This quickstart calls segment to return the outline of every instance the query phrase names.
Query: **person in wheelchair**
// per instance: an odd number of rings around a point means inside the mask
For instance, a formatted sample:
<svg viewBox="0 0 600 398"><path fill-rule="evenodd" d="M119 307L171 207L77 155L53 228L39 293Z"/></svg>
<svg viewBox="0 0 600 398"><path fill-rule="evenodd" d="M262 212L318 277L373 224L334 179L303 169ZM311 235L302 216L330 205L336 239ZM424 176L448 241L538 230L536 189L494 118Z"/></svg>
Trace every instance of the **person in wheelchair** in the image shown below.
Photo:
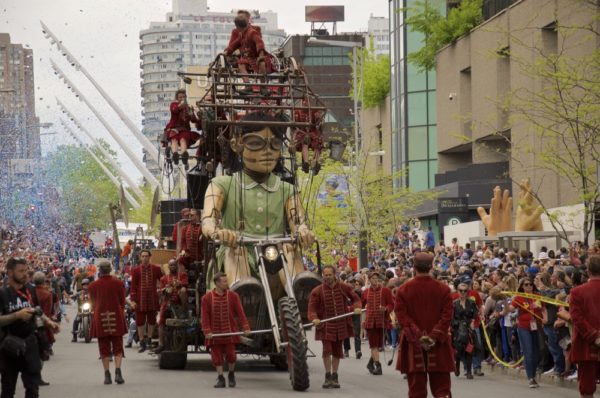
<svg viewBox="0 0 600 398"><path fill-rule="evenodd" d="M171 118L164 130L165 136L165 145L167 148L167 159L171 158L174 164L179 164L180 157L182 162L187 168L189 156L187 149L197 141L202 140L199 133L191 130L191 122L195 123L199 125L200 121L194 112L193 107L188 104L185 89L179 89L175 95L175 100L170 105ZM170 148L166 145L170 144ZM169 157L169 149L171 155Z"/></svg>
<svg viewBox="0 0 600 398"><path fill-rule="evenodd" d="M301 151L302 155L302 170L307 174L312 166L314 175L317 175L320 169L319 157L323 147L323 137L320 128L320 124L322 117L322 112L318 110L311 110L309 115L309 111L305 109L296 109L294 112L294 118L296 122L310 122L310 127L296 128L293 134L293 140L297 151ZM309 103L306 99L302 99L301 107L308 107ZM314 155L311 162L309 154L309 148L313 151Z"/></svg>
<svg viewBox="0 0 600 398"><path fill-rule="evenodd" d="M256 27L251 25L246 17L242 15L238 15L234 20L235 27L238 32L238 36L228 46L224 51L225 56L231 56L236 50L240 50L240 57L238 61L238 67L241 74L257 73L262 76L260 80L264 83L266 80L266 74L272 72L272 67L270 55L265 49L265 47L260 30ZM252 94L253 91L251 86L246 85L243 89L239 90L239 93L245 95ZM261 95L268 96L270 93L266 86L262 86L260 90ZM242 79L245 83L249 83L249 78L243 75Z"/></svg>
<svg viewBox="0 0 600 398"><path fill-rule="evenodd" d="M89 279L83 279L81 283L82 289L78 291L75 295L71 296L72 298L77 300L77 304L78 312L74 320L73 319L72 336L73 334L72 342L77 342L77 336L79 328L79 325L81 321L81 317L82 307L85 302L90 302L90 298L89 294L88 289L90 283Z"/></svg>

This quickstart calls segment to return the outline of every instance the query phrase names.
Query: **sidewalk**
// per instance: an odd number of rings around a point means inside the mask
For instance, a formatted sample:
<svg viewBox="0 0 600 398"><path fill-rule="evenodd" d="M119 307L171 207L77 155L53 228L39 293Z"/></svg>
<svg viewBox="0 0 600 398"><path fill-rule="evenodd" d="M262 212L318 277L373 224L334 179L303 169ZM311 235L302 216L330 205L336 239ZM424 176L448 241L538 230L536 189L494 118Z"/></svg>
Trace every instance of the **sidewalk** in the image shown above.
<svg viewBox="0 0 600 398"><path fill-rule="evenodd" d="M485 362L481 364L485 374L486 373L498 375L527 380L525 369L515 369L497 365L491 365ZM578 390L578 385L577 380L569 380L556 376L550 376L538 374L537 381L542 383L554 385L565 388L568 388Z"/></svg>

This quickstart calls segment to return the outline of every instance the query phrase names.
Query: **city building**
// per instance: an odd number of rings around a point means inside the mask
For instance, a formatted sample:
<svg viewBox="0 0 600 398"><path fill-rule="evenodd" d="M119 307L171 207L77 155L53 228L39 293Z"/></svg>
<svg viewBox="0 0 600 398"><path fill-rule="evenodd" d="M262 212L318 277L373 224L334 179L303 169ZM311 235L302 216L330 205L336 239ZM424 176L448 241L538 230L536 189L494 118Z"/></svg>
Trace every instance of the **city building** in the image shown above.
<svg viewBox="0 0 600 398"><path fill-rule="evenodd" d="M368 21L368 31L369 40L372 40L376 56L377 55L390 55L390 50L389 19L384 17L375 17L371 14Z"/></svg>
<svg viewBox="0 0 600 398"><path fill-rule="evenodd" d="M310 35L299 35L289 36L282 46L285 57L293 56L302 66L307 76L308 82L311 88L320 98L328 109L326 121L337 122L341 129L345 130L348 136L353 138L353 127L355 119L353 112L354 103L349 94L351 90L352 72L351 60L348 55L353 52L351 47L338 46L333 43L338 42L351 42L365 44L365 35L360 33L352 34L320 35L314 40L309 41ZM320 44L319 40L324 40Z"/></svg>
<svg viewBox="0 0 600 398"><path fill-rule="evenodd" d="M30 185L34 174L35 166L41 156L40 133L40 124L35 112L34 73L33 66L33 51L20 44L11 43L10 34L0 33L0 168L3 172L0 182L0 191L5 191L13 187L20 186L26 187Z"/></svg>
<svg viewBox="0 0 600 398"><path fill-rule="evenodd" d="M585 39L589 34L587 28L560 33L556 26L581 27L593 26L600 11L597 4L581 2L576 6L567 1L522 0L518 1L504 1L504 9L494 8L495 16L484 4L484 22L467 34L439 51L437 57L437 145L439 168L436 178L437 189L443 190L449 183L459 187L450 194L455 197L468 197L472 220L478 219L474 209L478 206L489 207L493 186L498 185L510 189L516 206L519 189L518 182L528 177L545 208L556 208L570 206L582 201L580 192L569 184L567 180L542 166L544 146L557 144L539 134L537 118L547 119L548 115L543 109L533 110L528 119L520 117L517 93L533 93L549 89L547 82L532 71L534 67L540 68L542 57L560 53L563 59L581 60L599 49L597 35L591 40ZM583 102L580 117L585 117L586 106ZM525 94L535 102L535 96Z"/></svg>
<svg viewBox="0 0 600 398"><path fill-rule="evenodd" d="M172 12L168 13L164 22L151 22L150 27L140 32L140 55L143 133L153 142L157 141L170 117L169 106L177 89L181 87L181 80L176 72L184 72L190 66L197 65L206 66L215 59L217 55L227 47L237 10L226 12L208 11L207 0L173 0ZM284 31L278 28L277 14L270 11L249 10L252 14L252 24L261 27L262 36L268 51L276 50L283 42L286 36ZM152 171L157 171L156 165L147 164Z"/></svg>

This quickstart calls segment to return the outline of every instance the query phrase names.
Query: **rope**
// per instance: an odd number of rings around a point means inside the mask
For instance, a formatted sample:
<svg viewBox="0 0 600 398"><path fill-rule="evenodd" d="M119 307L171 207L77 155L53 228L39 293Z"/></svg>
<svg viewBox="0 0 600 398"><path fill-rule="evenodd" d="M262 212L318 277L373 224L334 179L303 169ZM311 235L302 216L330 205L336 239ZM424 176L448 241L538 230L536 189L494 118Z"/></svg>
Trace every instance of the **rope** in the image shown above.
<svg viewBox="0 0 600 398"><path fill-rule="evenodd" d="M491 344L489 336L487 332L487 328L485 322L485 321L482 316L481 320L480 318L483 328L484 335L486 343L486 344L490 352L496 361L506 367L510 368L514 368L518 366L524 360L524 356L521 356L521 358L513 364L512 364L505 362L499 358L496 354L494 349Z"/></svg>
<svg viewBox="0 0 600 398"><path fill-rule="evenodd" d="M563 301L540 295L521 292L507 291L502 291L501 293L506 295L515 296L519 296L527 298L541 301L546 303L565 307L569 307L569 303Z"/></svg>

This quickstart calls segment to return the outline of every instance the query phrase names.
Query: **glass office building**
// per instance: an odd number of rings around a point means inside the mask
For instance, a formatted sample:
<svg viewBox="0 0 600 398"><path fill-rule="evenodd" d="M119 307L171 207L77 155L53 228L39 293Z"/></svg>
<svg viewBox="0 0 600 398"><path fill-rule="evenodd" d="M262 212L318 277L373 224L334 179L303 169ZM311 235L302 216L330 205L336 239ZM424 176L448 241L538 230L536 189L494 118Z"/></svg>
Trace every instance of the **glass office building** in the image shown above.
<svg viewBox="0 0 600 398"><path fill-rule="evenodd" d="M418 32L413 32L404 22L407 15L406 9L414 5L415 0L389 0L390 42L391 77L391 115L392 137L392 171L396 172L403 169L407 170L403 179L395 182L397 186L407 186L416 191L426 190L435 186L435 175L437 171L437 133L436 129L435 72L418 72L416 67L407 61L407 55L419 49L422 45L423 35ZM436 4L442 4L445 11L445 2L440 0L429 0Z"/></svg>

